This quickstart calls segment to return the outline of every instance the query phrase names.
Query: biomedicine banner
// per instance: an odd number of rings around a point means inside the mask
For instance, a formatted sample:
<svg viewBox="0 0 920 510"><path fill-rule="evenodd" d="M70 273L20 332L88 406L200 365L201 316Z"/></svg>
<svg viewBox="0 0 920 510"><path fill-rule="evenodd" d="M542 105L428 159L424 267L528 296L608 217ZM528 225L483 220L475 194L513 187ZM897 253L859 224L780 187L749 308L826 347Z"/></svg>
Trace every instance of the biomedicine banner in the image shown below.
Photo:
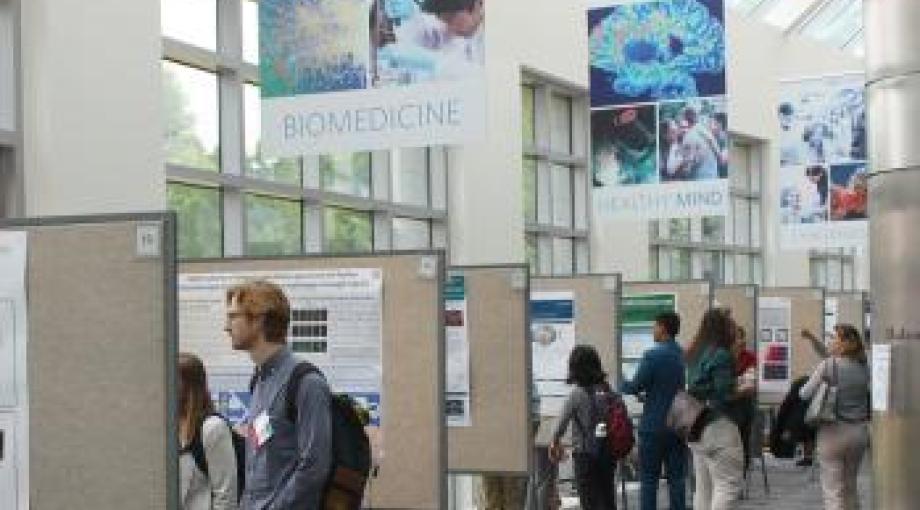
<svg viewBox="0 0 920 510"><path fill-rule="evenodd" d="M599 215L610 218L637 219L725 215L730 207L728 177L730 171L725 69L726 36L723 0L670 0L646 2L621 2L591 7L588 12L590 64L593 202Z"/></svg>
<svg viewBox="0 0 920 510"><path fill-rule="evenodd" d="M259 9L263 147L266 156L281 157L399 147L465 143L485 138L485 0L261 0Z"/></svg>
<svg viewBox="0 0 920 510"><path fill-rule="evenodd" d="M782 247L793 249L858 248L865 246L868 240L868 177L865 92L865 77L861 74L844 75L782 82L778 116L781 134L780 145L779 210Z"/></svg>

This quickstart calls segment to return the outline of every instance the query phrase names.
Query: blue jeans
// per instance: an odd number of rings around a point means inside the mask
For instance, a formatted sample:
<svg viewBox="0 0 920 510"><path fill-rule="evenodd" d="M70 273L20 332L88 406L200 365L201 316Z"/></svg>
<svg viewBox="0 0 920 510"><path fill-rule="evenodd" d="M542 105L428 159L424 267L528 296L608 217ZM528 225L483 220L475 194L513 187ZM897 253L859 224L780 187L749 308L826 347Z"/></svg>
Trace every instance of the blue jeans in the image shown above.
<svg viewBox="0 0 920 510"><path fill-rule="evenodd" d="M653 433L639 431L639 440L640 472L641 492L641 510L657 510L657 502L658 488L662 465L665 465L668 484L671 510L686 510L686 495L685 484L688 454L686 445L674 434L668 431Z"/></svg>

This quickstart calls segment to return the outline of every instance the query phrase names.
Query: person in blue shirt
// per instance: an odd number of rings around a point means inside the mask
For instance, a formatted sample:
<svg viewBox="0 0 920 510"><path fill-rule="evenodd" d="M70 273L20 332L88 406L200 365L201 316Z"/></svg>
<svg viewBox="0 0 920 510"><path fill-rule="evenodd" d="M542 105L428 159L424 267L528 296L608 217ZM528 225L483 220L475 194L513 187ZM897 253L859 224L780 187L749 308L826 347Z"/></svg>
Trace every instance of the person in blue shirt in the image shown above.
<svg viewBox="0 0 920 510"><path fill-rule="evenodd" d="M665 312L656 317L653 334L656 345L644 353L634 380L622 382L621 393L644 396L644 408L639 427L639 446L641 490L641 510L655 510L657 506L658 483L662 465L665 465L669 489L670 505L671 510L686 510L685 482L687 455L687 447L681 439L665 425L667 414L677 392L685 387L685 364L683 351L675 339L680 329L680 318L675 312Z"/></svg>

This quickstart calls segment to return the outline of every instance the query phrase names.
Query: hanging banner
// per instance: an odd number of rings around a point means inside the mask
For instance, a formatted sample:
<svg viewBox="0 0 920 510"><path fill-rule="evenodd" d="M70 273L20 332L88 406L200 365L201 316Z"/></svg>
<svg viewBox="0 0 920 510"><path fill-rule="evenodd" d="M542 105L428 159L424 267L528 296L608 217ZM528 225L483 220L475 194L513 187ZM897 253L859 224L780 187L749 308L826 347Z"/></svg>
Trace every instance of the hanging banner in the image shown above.
<svg viewBox="0 0 920 510"><path fill-rule="evenodd" d="M865 77L861 73L838 76L782 82L778 116L781 132L780 149L779 208L780 212L781 244L786 249L818 249L864 247L868 240L868 175L865 96L864 91Z"/></svg>
<svg viewBox="0 0 920 510"><path fill-rule="evenodd" d="M472 425L470 410L470 356L468 316L468 309L466 295L465 276L458 274L451 274L445 284L445 306L447 378L446 385L446 410L448 427L468 427Z"/></svg>
<svg viewBox="0 0 920 510"><path fill-rule="evenodd" d="M541 416L558 416L562 409L563 404L571 389L566 383L568 372L568 358L575 345L575 317L574 292L532 292L531 300L532 364L536 393L540 400L539 410Z"/></svg>
<svg viewBox="0 0 920 510"><path fill-rule="evenodd" d="M675 294L643 294L623 296L622 301L622 336L620 354L622 379L627 380L632 380L637 372L639 364L645 352L654 346L653 330L656 318L659 314L667 312L675 312L677 308L677 299Z"/></svg>
<svg viewBox="0 0 920 510"><path fill-rule="evenodd" d="M671 0L667 1L619 3L588 9L590 61L593 203L600 216L622 219L649 219L725 215L730 207L728 176L730 170L725 71L725 33L723 0Z"/></svg>
<svg viewBox="0 0 920 510"><path fill-rule="evenodd" d="M787 298L763 297L759 299L758 326L758 341L760 352L759 388L761 392L772 393L786 393L791 383L792 350L791 341L791 301Z"/></svg>
<svg viewBox="0 0 920 510"><path fill-rule="evenodd" d="M289 157L313 154L464 143L485 139L485 0L260 0L259 10L263 153L271 157Z"/></svg>

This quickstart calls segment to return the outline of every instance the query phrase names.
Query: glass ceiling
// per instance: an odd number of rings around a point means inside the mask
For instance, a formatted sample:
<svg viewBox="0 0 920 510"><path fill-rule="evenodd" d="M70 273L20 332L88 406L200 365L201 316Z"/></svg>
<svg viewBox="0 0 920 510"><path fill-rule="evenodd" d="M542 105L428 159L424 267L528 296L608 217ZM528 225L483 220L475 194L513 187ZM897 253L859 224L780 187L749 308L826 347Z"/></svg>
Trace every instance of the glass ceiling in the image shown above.
<svg viewBox="0 0 920 510"><path fill-rule="evenodd" d="M744 15L754 17L779 28L788 34L799 34L816 39L824 43L850 51L860 56L864 53L862 30L862 0L726 0L727 5Z"/></svg>

